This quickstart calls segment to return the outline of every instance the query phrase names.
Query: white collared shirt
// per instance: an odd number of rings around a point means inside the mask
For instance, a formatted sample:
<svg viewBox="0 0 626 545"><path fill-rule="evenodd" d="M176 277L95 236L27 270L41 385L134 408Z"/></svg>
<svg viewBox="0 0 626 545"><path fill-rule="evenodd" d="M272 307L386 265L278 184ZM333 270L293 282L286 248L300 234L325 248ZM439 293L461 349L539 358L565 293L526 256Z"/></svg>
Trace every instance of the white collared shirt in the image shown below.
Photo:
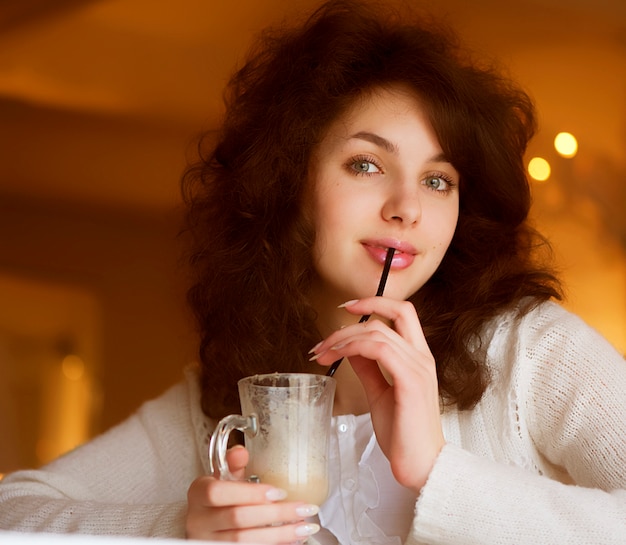
<svg viewBox="0 0 626 545"><path fill-rule="evenodd" d="M414 516L416 497L414 493L397 483L392 474L389 463L379 447L373 432L370 414L356 415L344 415L333 417L330 450L330 494L326 502L322 505L319 517L322 529L314 538L322 545L339 544L344 545L362 543L370 544L399 545L405 541Z"/></svg>

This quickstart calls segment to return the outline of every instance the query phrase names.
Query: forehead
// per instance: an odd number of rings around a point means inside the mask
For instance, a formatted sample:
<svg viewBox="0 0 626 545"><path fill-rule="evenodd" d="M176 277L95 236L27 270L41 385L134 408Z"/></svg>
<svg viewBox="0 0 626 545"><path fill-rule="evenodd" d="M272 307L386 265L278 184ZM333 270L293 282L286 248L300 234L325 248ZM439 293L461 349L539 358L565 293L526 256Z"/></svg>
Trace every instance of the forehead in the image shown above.
<svg viewBox="0 0 626 545"><path fill-rule="evenodd" d="M355 123L361 120L365 114L372 115L380 115L384 116L390 113L396 113L400 115L411 112L424 113L424 109L420 98L416 92L406 85L399 84L382 87L376 87L365 91L361 93L352 100L347 108L337 117L332 125L351 123Z"/></svg>
<svg viewBox="0 0 626 545"><path fill-rule="evenodd" d="M396 85L375 88L361 93L351 101L347 107L330 124L316 150L324 149L328 150L328 146L340 145L340 143L362 133L377 134L384 135L388 133L398 140L397 144L401 144L403 134L408 137L416 128L419 132L427 135L429 140L438 148L438 141L427 113L418 94L408 86L402 85Z"/></svg>

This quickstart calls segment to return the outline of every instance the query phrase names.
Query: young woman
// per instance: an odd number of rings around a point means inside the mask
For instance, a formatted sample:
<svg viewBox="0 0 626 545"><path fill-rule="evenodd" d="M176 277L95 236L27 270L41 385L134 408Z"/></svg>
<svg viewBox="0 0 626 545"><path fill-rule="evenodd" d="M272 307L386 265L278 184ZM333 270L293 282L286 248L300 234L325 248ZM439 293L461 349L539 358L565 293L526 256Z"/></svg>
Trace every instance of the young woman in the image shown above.
<svg viewBox="0 0 626 545"><path fill-rule="evenodd" d="M188 295L202 334L199 370L118 427L38 471L15 473L0 485L0 527L51 531L186 537L219 541L401 544L621 543L626 535L626 362L600 335L551 300L560 298L559 283L544 264L546 243L527 223L530 195L522 158L536 124L529 97L497 72L470 62L445 30L357 2L335 1L324 5L298 27L265 34L228 86L226 117L216 142L186 174L187 230L193 237L191 263L196 277ZM239 411L236 380L251 374L278 371L322 373L340 357L333 423L331 493L322 507L284 501L284 492L266 484L217 480L208 474L207 441L218 418ZM374 297L387 249L396 249L384 297ZM237 445L227 453L231 470L242 475L249 455ZM356 323L362 314L373 314L371 321Z"/></svg>

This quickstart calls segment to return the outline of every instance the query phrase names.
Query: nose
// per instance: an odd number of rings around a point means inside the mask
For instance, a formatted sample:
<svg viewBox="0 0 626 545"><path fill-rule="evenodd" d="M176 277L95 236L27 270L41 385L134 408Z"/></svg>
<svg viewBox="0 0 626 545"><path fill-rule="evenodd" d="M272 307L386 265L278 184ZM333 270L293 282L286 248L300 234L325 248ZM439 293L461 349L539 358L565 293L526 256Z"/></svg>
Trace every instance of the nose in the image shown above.
<svg viewBox="0 0 626 545"><path fill-rule="evenodd" d="M418 223L422 214L422 210L418 188L418 183L414 181L392 183L382 207L382 216L387 221L397 222L401 223L405 226L409 226Z"/></svg>

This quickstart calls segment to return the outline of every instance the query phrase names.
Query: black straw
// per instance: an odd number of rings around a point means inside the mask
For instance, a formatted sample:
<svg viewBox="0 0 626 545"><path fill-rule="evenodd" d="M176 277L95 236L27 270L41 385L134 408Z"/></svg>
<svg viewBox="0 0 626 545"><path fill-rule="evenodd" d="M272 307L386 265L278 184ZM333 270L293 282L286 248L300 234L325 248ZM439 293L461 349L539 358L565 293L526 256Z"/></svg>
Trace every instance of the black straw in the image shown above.
<svg viewBox="0 0 626 545"><path fill-rule="evenodd" d="M390 247L387 251L386 258L376 294L376 296L382 296L383 294L395 251L395 248ZM332 377L343 360L343 358L340 358L331 365L326 375ZM371 315L363 315L360 319L358 323L362 323L367 321Z"/></svg>

